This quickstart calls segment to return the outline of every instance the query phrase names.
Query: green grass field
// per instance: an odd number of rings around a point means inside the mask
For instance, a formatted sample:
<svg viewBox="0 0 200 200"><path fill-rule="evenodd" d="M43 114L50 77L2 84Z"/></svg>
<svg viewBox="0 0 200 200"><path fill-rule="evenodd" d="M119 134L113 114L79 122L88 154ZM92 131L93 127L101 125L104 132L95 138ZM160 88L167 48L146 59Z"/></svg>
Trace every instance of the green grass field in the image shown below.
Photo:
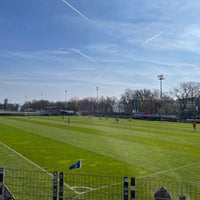
<svg viewBox="0 0 200 200"><path fill-rule="evenodd" d="M191 123L180 123L153 121L130 120L120 119L118 123L112 118L107 119L92 118L76 116L71 118L71 123L67 124L67 116L63 119L59 117L23 117L0 117L0 167L9 168L17 168L39 170L43 169L52 172L56 170L67 172L69 167L80 159L82 160L82 164L81 173L120 176L127 176L139 178L146 178L160 180L168 180L186 182L199 182L200 170L200 130L193 130ZM79 173L79 169L70 170L73 173Z"/></svg>

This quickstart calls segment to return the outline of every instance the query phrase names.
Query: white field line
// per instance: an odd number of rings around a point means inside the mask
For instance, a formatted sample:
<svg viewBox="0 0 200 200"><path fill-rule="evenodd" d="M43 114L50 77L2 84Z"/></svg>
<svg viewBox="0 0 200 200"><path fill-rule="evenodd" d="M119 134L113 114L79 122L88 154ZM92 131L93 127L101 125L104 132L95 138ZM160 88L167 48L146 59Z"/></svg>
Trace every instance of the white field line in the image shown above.
<svg viewBox="0 0 200 200"><path fill-rule="evenodd" d="M44 169L35 163L24 156L18 152L13 149L2 142L0 140L0 144L5 147L19 156L25 160L33 165L38 168L42 171L46 173L47 173L47 174L52 176L52 174L48 172Z"/></svg>
<svg viewBox="0 0 200 200"><path fill-rule="evenodd" d="M119 183L115 183L108 185L102 186L98 188L85 187L81 187L81 188L85 188L89 190L82 192L77 192L77 195L76 196L72 196L75 198L81 196L83 194L84 194L94 191L100 190L105 188L109 188L109 187L121 184L123 184L123 182L117 182Z"/></svg>
<svg viewBox="0 0 200 200"><path fill-rule="evenodd" d="M153 173L143 176L138 177L138 179L143 178L144 178L154 175L165 173L170 171L174 171L180 169L190 167L195 165L199 165L200 163L200 162L198 162L190 164L177 167L166 170L160 171Z"/></svg>
<svg viewBox="0 0 200 200"><path fill-rule="evenodd" d="M8 149L17 155L25 160L39 169L52 177L53 177L53 175L45 170L45 169L35 163L24 156L18 152L13 149L2 142L0 140L0 144ZM80 192L75 189L77 187L72 187L65 183L64 184L65 186L69 188L73 191L78 195L84 194L95 190L100 190L107 187L110 187L110 185L108 186L103 186L99 188L93 189L95 188L84 187L88 189L88 190L84 192ZM121 183L114 183L116 184L110 184L112 185L116 185Z"/></svg>
<svg viewBox="0 0 200 200"><path fill-rule="evenodd" d="M2 142L0 140L0 144L8 149L19 156L19 157L23 158L23 159L36 167L50 176L53 177L53 175L40 166L35 163L24 156L18 152L13 149ZM64 185L72 190L73 190L77 195L78 191L74 190L72 186L71 188L68 184L64 183Z"/></svg>

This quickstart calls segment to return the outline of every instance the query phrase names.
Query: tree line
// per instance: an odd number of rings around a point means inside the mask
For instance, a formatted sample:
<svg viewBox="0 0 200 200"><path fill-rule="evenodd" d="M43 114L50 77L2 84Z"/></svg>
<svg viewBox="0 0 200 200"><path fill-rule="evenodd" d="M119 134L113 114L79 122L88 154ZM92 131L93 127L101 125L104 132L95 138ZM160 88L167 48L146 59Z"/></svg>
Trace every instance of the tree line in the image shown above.
<svg viewBox="0 0 200 200"><path fill-rule="evenodd" d="M107 115L115 113L122 113L130 116L133 112L154 113L170 114L174 114L182 116L187 115L196 115L199 113L198 108L198 103L200 99L200 82L184 82L179 84L167 93L163 93L160 97L160 91L156 90L143 89L139 90L125 89L119 100L115 97L106 97L102 96L98 98L93 97L89 97L81 99L75 97L66 102L64 101L51 102L47 100L40 100L26 101L21 107L21 111L45 111L71 110L82 113L89 114L96 114ZM9 104L8 100L4 99L4 104L0 104L0 109L9 110L15 110L19 109L19 105L13 104Z"/></svg>

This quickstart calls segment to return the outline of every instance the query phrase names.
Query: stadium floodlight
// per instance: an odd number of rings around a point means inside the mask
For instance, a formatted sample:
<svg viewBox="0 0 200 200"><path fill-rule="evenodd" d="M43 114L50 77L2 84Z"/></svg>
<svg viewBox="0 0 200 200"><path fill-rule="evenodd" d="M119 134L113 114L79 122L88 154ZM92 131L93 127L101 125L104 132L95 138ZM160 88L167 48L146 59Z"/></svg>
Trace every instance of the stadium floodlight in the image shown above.
<svg viewBox="0 0 200 200"><path fill-rule="evenodd" d="M162 100L162 81L165 79L163 74L161 74L157 76L160 81L160 100Z"/></svg>
<svg viewBox="0 0 200 200"><path fill-rule="evenodd" d="M97 85L96 89L97 93L97 103L98 101L98 93L99 87Z"/></svg>
<svg viewBox="0 0 200 200"><path fill-rule="evenodd" d="M97 85L96 89L97 93L97 102L98 108L98 112L100 112L99 104L98 95L99 87Z"/></svg>
<svg viewBox="0 0 200 200"><path fill-rule="evenodd" d="M65 109L67 109L67 90L65 90Z"/></svg>
<svg viewBox="0 0 200 200"><path fill-rule="evenodd" d="M43 100L43 94L41 92L41 111L43 108L43 104L42 106Z"/></svg>

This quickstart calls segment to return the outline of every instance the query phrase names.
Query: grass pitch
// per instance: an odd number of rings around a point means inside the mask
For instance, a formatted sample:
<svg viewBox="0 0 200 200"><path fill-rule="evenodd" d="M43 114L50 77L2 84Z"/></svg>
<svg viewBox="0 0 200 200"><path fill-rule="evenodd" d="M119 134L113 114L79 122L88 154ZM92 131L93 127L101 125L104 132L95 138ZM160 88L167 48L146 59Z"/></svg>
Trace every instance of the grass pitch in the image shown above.
<svg viewBox="0 0 200 200"><path fill-rule="evenodd" d="M69 166L75 163L81 158L82 164L81 173L120 176L127 176L139 178L145 178L161 180L169 180L185 182L199 182L200 170L200 132L197 127L196 132L192 128L192 124L188 123L179 123L154 121L132 120L121 119L117 123L113 118L103 119L75 116L77 117L70 117L70 124L68 124L68 117L63 118L59 117L0 117L0 167L30 169L37 169L51 171L69 171ZM79 173L79 169L75 169L69 172Z"/></svg>

